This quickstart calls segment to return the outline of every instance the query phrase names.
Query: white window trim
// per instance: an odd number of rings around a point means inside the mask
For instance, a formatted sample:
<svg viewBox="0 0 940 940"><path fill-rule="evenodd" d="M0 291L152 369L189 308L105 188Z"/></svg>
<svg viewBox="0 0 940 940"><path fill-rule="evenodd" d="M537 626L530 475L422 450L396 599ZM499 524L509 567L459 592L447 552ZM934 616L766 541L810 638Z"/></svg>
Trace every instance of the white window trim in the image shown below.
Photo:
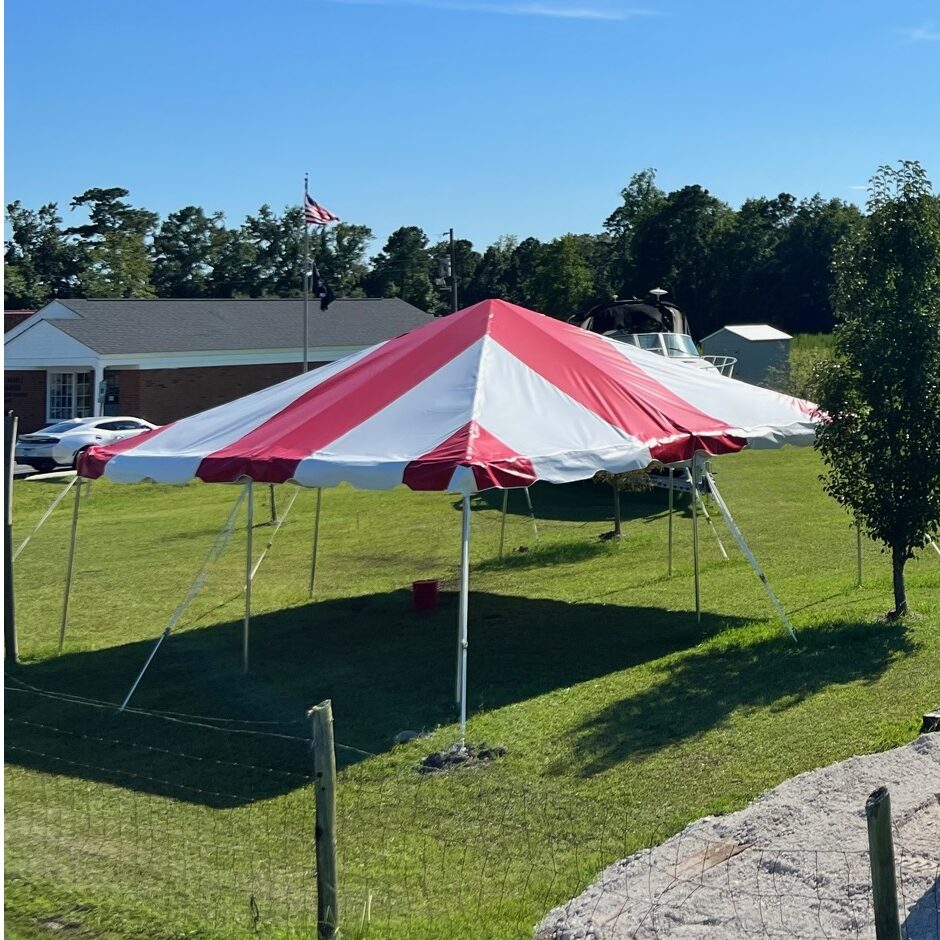
<svg viewBox="0 0 940 940"><path fill-rule="evenodd" d="M76 407L77 376L93 371L89 369L49 369L46 374L46 420L50 422L65 420L72 417L85 417L74 414ZM72 413L64 417L52 415L52 393L53 383L51 378L55 375L71 375L71 395ZM94 402L93 397L90 406L91 412L87 417L93 416L94 410Z"/></svg>

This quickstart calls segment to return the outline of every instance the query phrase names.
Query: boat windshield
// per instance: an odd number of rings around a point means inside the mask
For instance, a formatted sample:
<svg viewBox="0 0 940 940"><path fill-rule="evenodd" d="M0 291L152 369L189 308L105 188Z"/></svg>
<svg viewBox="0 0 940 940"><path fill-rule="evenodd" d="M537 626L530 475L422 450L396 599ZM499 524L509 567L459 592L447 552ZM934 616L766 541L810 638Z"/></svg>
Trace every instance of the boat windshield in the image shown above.
<svg viewBox="0 0 940 940"><path fill-rule="evenodd" d="M672 357L682 357L691 356L698 357L699 353L691 337L687 334L679 334L670 333L666 334L662 334L666 349L667 356Z"/></svg>

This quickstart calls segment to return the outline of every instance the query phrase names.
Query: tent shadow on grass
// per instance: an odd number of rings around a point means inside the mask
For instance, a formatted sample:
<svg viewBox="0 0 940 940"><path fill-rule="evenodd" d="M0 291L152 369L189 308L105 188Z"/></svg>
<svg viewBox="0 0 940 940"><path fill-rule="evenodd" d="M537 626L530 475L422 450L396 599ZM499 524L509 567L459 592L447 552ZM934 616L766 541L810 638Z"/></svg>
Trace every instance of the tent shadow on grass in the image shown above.
<svg viewBox="0 0 940 940"><path fill-rule="evenodd" d="M784 634L758 642L716 644L655 666L660 678L652 687L612 703L575 730L572 751L563 766L576 766L583 777L601 773L626 759L649 753L712 730L737 709L769 707L784 710L829 686L877 679L896 658L913 650L905 627L900 624L836 623L802 632L796 645Z"/></svg>
<svg viewBox="0 0 940 940"><path fill-rule="evenodd" d="M613 522L613 491L609 485L585 480L564 484L537 482L529 488L535 519L575 522ZM658 516L667 512L668 497L666 489L653 488L647 491L621 493L621 514L623 523ZM476 494L473 499L474 508L502 511L503 490L491 489ZM507 514L528 517L529 507L522 490L510 490L507 503ZM676 491L675 506L677 512L688 512L688 495ZM461 503L458 499L452 505L459 512Z"/></svg>
<svg viewBox="0 0 940 940"><path fill-rule="evenodd" d="M25 691L7 691L7 762L213 805L238 805L302 786L310 770L308 707L328 697L333 700L338 763L342 766L390 749L396 732L429 730L454 721L457 594L443 593L439 609L423 616L412 612L410 593L400 591L317 603L255 616L251 624L251 672L241 674L241 620L173 635L164 643L130 705L136 709L234 720L193 725L158 717L75 704ZM708 635L741 623L738 619L705 614L697 625L694 616L658 609L564 602L473 592L471 598L469 703L471 715L483 704L488 711L693 647ZM148 640L7 669L7 689L30 687L111 703L121 702L153 644Z"/></svg>

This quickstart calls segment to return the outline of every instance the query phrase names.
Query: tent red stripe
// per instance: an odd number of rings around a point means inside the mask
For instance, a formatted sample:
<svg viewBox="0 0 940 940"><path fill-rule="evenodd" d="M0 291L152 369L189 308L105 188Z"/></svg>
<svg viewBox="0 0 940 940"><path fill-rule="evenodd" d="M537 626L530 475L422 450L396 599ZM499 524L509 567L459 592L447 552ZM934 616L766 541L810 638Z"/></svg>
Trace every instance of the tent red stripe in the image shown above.
<svg viewBox="0 0 940 940"><path fill-rule="evenodd" d="M281 483L292 477L300 460L322 449L348 432L441 368L480 339L486 328L487 310L471 308L457 318L444 318L391 340L374 353L316 386L246 435L203 459L195 476L207 482L229 482L246 475L259 482Z"/></svg>
<svg viewBox="0 0 940 940"><path fill-rule="evenodd" d="M499 487L525 487L537 481L537 475L530 460L514 451L475 421L470 421L431 451L408 464L403 475L403 482L413 490L446 490L456 468L461 466L472 468L477 490Z"/></svg>
<svg viewBox="0 0 940 940"><path fill-rule="evenodd" d="M137 447L144 442L153 440L156 436L173 426L168 424L136 436L105 446L93 446L79 456L77 471L81 476L90 479L100 478L104 473L106 465L110 459L119 454Z"/></svg>
<svg viewBox="0 0 940 940"><path fill-rule="evenodd" d="M602 347L594 336L535 314L522 317L504 317L491 320L491 336L507 350L553 385L605 421L642 441L654 441L682 434L702 435L700 446L711 453L721 453L740 449L744 444L725 434L730 428L726 423L697 409L612 348Z"/></svg>

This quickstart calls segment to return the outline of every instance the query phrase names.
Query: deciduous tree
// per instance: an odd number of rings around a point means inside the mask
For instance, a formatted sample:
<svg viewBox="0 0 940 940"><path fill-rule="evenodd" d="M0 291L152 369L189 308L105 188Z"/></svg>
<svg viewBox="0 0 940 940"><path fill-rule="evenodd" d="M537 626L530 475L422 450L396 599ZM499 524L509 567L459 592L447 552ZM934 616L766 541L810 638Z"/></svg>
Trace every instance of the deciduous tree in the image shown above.
<svg viewBox="0 0 940 940"><path fill-rule="evenodd" d="M829 417L819 431L817 446L826 464L825 489L852 514L867 535L884 544L892 559L895 617L907 613L904 565L940 526L940 207L919 163L906 161L896 167L882 166L871 181L867 218L839 247L835 264L835 307L841 322L836 332L836 358L820 378L820 404Z"/></svg>

